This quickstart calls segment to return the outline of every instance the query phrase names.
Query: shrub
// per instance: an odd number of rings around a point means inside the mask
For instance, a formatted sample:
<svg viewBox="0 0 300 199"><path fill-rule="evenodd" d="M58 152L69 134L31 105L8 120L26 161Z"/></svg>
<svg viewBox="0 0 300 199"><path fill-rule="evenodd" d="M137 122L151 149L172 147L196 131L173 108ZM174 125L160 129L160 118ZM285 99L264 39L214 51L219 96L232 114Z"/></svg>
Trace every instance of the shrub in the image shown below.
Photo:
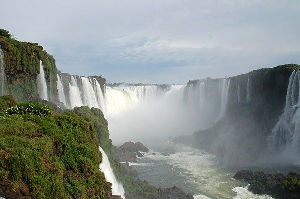
<svg viewBox="0 0 300 199"><path fill-rule="evenodd" d="M44 105L33 102L28 102L26 103L21 103L6 110L5 113L8 115L18 114L19 115L30 114L40 116L47 116L52 114L52 112L49 107Z"/></svg>
<svg viewBox="0 0 300 199"><path fill-rule="evenodd" d="M3 37L11 38L11 33L10 35L9 31L2 29L0 29L0 36L5 36Z"/></svg>

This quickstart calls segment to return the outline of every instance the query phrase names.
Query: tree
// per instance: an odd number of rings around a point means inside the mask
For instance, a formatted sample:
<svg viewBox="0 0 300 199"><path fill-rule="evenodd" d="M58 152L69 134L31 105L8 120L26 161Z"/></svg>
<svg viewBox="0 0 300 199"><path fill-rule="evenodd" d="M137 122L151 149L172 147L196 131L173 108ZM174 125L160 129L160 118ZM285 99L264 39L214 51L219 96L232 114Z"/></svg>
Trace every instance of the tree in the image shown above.
<svg viewBox="0 0 300 199"><path fill-rule="evenodd" d="M11 33L10 35L9 31L2 29L0 29L0 36L5 36L3 37L11 38Z"/></svg>

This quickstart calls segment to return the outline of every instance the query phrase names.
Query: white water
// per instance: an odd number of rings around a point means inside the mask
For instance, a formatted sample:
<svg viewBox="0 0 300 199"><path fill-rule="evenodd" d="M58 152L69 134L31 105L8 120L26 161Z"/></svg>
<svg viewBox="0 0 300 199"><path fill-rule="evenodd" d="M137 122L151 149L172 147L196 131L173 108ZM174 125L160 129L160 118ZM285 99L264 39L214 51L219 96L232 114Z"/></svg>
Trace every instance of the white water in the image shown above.
<svg viewBox="0 0 300 199"><path fill-rule="evenodd" d="M246 90L247 88L246 97L247 102L248 104L251 100L251 95L250 90L251 88L250 75L248 75L247 83L247 87Z"/></svg>
<svg viewBox="0 0 300 199"><path fill-rule="evenodd" d="M146 100L148 100L152 98L153 97L157 97L162 93L157 86L146 85L144 86L135 86L119 85L121 86L111 87L106 87L106 106L107 116L110 117L117 116L129 110L136 105Z"/></svg>
<svg viewBox="0 0 300 199"><path fill-rule="evenodd" d="M6 75L5 77L4 61L4 54L1 48L1 45L0 48L0 82L1 80L0 85L0 96L5 95L5 81Z"/></svg>
<svg viewBox="0 0 300 199"><path fill-rule="evenodd" d="M81 77L83 90L83 99L84 105L85 105L91 108L92 107L99 108L98 102L97 99L96 94L90 81L89 78L85 77Z"/></svg>
<svg viewBox="0 0 300 199"><path fill-rule="evenodd" d="M94 80L96 89L94 90L96 90L97 100L100 108L103 112L105 115L106 113L105 100L103 92L99 83L95 78Z"/></svg>
<svg viewBox="0 0 300 199"><path fill-rule="evenodd" d="M67 107L65 94L62 82L60 77L57 73L57 85L58 95L59 101L65 105L65 107L66 105Z"/></svg>
<svg viewBox="0 0 300 199"><path fill-rule="evenodd" d="M233 188L233 190L237 195L232 199L272 199L272 197L267 195L262 195L254 194L248 190L248 186L244 187L237 187Z"/></svg>
<svg viewBox="0 0 300 199"><path fill-rule="evenodd" d="M45 77L44 68L41 60L40 63L40 72L37 77L37 86L39 97L44 100L48 100L48 94L47 85Z"/></svg>
<svg viewBox="0 0 300 199"><path fill-rule="evenodd" d="M117 181L112 169L110 163L106 154L103 149L99 146L99 149L102 154L102 161L100 165L99 166L101 171L104 173L106 181L112 183L112 194L115 195L119 195L124 199L125 199L125 194L124 189L122 184Z"/></svg>
<svg viewBox="0 0 300 199"><path fill-rule="evenodd" d="M274 128L271 135L270 139L272 147L279 149L283 148L291 152L295 152L295 153L299 152L300 146L300 71L294 71L291 75L289 81L286 98L286 104L283 113Z"/></svg>
<svg viewBox="0 0 300 199"><path fill-rule="evenodd" d="M223 79L222 84L221 101L221 106L219 115L217 120L218 120L222 119L225 115L227 108L228 100L228 96L230 84L230 79Z"/></svg>
<svg viewBox="0 0 300 199"><path fill-rule="evenodd" d="M77 84L77 80L72 76L71 77L71 83L69 83L69 92L70 104L71 108L83 106L83 105L80 92L79 88Z"/></svg>
<svg viewBox="0 0 300 199"><path fill-rule="evenodd" d="M258 195L251 193L243 183L232 178L235 173L224 169L219 166L214 155L209 154L201 150L175 145L169 142L165 142L163 149L157 149L162 152L153 151L146 153L144 157L138 159L138 164L132 166L138 171L138 177L149 182L151 184L162 187L169 187L176 186L194 195L194 199L271 199L271 197L263 195Z"/></svg>

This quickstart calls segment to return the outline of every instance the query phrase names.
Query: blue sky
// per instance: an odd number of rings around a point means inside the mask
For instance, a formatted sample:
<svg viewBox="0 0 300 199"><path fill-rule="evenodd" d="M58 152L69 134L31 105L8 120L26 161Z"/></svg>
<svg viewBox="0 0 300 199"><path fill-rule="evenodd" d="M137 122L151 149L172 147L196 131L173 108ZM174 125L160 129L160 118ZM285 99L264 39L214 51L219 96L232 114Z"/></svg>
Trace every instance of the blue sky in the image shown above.
<svg viewBox="0 0 300 199"><path fill-rule="evenodd" d="M183 83L189 80L207 77L222 77L235 75L263 67L270 67L286 63L300 63L300 1L296 0L172 0L53 0L10 0L1 2L0 27L9 30L18 40L37 42L44 46L46 50L56 58L58 68L64 72L83 75L103 75L110 82L174 83Z"/></svg>

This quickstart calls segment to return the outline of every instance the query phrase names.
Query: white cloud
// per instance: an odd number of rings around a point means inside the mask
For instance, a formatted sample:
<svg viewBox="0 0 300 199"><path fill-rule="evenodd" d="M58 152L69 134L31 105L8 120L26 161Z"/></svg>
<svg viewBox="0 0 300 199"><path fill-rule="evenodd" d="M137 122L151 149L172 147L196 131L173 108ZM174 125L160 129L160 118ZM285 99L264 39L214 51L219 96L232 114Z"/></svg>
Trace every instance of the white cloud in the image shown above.
<svg viewBox="0 0 300 199"><path fill-rule="evenodd" d="M181 81L204 76L229 76L263 66L270 66L292 61L300 63L300 1L260 0L188 0L91 0L64 0L46 0L42 1L28 0L10 0L1 3L0 22L3 28L10 30L18 39L40 43L55 56L63 71L76 73L103 74L112 81L131 80L135 81L144 80L154 82L168 80Z"/></svg>

